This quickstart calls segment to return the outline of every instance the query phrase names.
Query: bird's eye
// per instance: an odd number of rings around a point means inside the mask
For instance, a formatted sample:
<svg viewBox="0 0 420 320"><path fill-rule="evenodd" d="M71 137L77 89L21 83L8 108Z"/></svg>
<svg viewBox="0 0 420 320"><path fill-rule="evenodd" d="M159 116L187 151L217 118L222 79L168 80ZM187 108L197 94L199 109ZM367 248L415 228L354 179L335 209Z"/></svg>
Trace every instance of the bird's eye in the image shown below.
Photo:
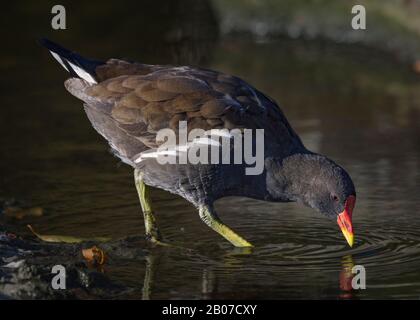
<svg viewBox="0 0 420 320"><path fill-rule="evenodd" d="M338 199L337 195L332 195L332 197L333 201L338 202L339 199Z"/></svg>

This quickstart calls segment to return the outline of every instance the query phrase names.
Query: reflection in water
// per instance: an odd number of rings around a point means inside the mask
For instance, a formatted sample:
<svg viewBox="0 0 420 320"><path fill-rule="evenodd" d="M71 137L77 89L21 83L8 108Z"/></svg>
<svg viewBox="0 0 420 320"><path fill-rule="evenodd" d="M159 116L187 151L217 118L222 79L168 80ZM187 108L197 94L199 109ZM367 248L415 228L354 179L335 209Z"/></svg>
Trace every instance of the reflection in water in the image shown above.
<svg viewBox="0 0 420 320"><path fill-rule="evenodd" d="M84 9L72 10L72 30L52 38L87 55L100 58L124 56L147 63L171 63L198 64L238 75L277 100L293 126L308 146L336 160L351 173L358 193L358 203L354 211L355 248L348 248L335 223L295 204L275 204L240 198L223 199L215 205L223 220L256 246L252 252L234 252L230 245L202 224L195 209L183 200L157 190L153 194L159 224L166 239L184 247L193 247L195 253L153 249L145 259L114 259L107 267L107 276L136 290L130 297L147 299L184 298L271 298L275 299L306 298L418 298L420 294L420 221L417 214L420 207L420 150L418 140L420 133L420 81L385 55L363 48L310 41L286 40L257 43L240 36L218 39L218 25L209 1L166 1L146 1L149 10L133 10L137 2L133 1L110 14L110 7L89 2ZM0 164L0 197L26 199L45 210L43 217L26 217L21 221L0 220L15 225L24 233L26 224L36 224L41 233L71 235L83 237L102 236L116 238L143 234L143 222L130 168L120 164L108 153L106 143L92 130L80 104L64 91L61 81L65 77L43 49L34 46L35 38L41 34L49 36L51 32L38 24L40 13L51 11L38 3L24 18L34 27L30 34L25 26L18 25L3 39L11 45L3 50L0 69L11 76L0 78L3 99L0 111L0 143L3 149ZM349 290L351 261L349 257L366 268L367 290ZM16 5L7 18L11 26L22 15L21 7ZM101 11L102 21L91 20L92 7Z"/></svg>
<svg viewBox="0 0 420 320"><path fill-rule="evenodd" d="M156 271L157 267L156 262L159 258L159 253L153 250L145 256L145 272L142 291L141 294L142 300L148 300L153 299L153 286L158 284L160 278L156 276ZM203 267L202 271L201 286L201 299L211 299L213 294L213 293L217 292L217 278L215 272L210 268Z"/></svg>
<svg viewBox="0 0 420 320"><path fill-rule="evenodd" d="M145 300L150 300L151 296L152 288L153 283L155 274L155 257L152 255L148 255L144 258L146 259L146 264L144 282L142 292L142 299Z"/></svg>
<svg viewBox="0 0 420 320"><path fill-rule="evenodd" d="M353 276L352 269L354 266L353 258L351 255L347 255L342 258L341 264L342 262L342 269L340 273L339 279L340 288L343 292L340 294L340 298L347 299L352 298L353 296L353 291L352 284Z"/></svg>
<svg viewBox="0 0 420 320"><path fill-rule="evenodd" d="M210 268L204 268L203 270L202 283L202 289L201 291L203 300L204 299L211 299L213 293L217 293L217 277L214 271Z"/></svg>
<svg viewBox="0 0 420 320"><path fill-rule="evenodd" d="M191 286L197 288L196 297L203 299L210 299L231 298L238 297L239 294L232 296L226 295L222 292L219 292L219 285L218 268L208 259L197 253L202 260L207 260L202 267L197 270L201 276L196 278L196 283L190 283ZM143 284L141 295L143 300L149 300L155 298L160 298L159 293L154 296L153 288L159 287L159 283L166 281L163 275L159 276L157 261L162 258L164 259L162 250L151 250L145 257L145 268ZM353 267L355 266L352 255L346 255L341 258L341 268L335 270L339 280L338 284L339 288L337 297L341 299L351 299L356 297L357 293L352 286L352 282L354 275L352 272ZM235 258L232 254L224 255L223 264L227 269L235 265L237 271L233 270L230 276L235 277L235 272L240 272L241 268L245 266L246 260L240 258L244 256L244 252L239 255ZM178 276L185 279L185 281L189 281L188 277L181 272ZM293 276L293 272L290 272L290 276ZM165 250L175 250L166 248ZM188 270L183 271L188 272Z"/></svg>

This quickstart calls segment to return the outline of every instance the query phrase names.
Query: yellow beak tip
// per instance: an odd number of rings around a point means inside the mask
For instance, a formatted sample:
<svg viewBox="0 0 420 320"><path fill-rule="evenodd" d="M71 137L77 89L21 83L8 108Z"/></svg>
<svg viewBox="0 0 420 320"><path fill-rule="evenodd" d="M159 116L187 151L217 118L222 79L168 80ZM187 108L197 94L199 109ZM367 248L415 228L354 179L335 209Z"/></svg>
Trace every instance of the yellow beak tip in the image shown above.
<svg viewBox="0 0 420 320"><path fill-rule="evenodd" d="M354 243L354 235L350 233L345 230L342 230L344 236L347 242L350 247L353 247Z"/></svg>

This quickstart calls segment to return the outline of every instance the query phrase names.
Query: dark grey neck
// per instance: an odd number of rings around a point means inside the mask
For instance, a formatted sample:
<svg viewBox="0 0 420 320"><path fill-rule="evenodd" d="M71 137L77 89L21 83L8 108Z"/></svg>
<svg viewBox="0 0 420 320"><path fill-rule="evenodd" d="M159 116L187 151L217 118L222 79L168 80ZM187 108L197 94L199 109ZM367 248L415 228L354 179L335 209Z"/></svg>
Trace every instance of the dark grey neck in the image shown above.
<svg viewBox="0 0 420 320"><path fill-rule="evenodd" d="M220 173L220 178L223 182L224 188L219 188L214 191L215 199L221 198L227 196L243 196L261 200L280 202L301 201L308 204L310 198L313 196L315 181L321 179L325 178L338 167L333 161L324 156L307 151L305 151L284 157L267 157L265 160L265 170L263 174L259 175L243 175L243 168L239 167L230 167L228 171Z"/></svg>
<svg viewBox="0 0 420 320"><path fill-rule="evenodd" d="M335 170L338 166L331 160L324 156L314 153L309 152L305 153L297 153L281 159L271 158L266 158L266 188L269 200L276 201L301 201L306 202L305 198L311 196L309 194L314 187L314 180L322 178L326 172Z"/></svg>

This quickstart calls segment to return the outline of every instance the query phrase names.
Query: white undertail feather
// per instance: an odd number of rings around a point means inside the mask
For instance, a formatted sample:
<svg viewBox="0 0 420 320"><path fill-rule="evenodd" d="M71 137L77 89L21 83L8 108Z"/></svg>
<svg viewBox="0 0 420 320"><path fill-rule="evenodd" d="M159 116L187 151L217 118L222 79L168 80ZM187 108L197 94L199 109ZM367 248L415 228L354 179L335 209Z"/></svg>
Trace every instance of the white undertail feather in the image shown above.
<svg viewBox="0 0 420 320"><path fill-rule="evenodd" d="M211 136L215 137L217 136L227 138L231 138L233 137L231 133L230 133L228 129L212 129L205 131L205 133L206 136Z"/></svg>
<svg viewBox="0 0 420 320"><path fill-rule="evenodd" d="M91 84L96 84L97 82L90 74L78 66L64 58L52 51L50 51L51 55L61 64L66 71L70 72L68 68L64 62L65 61L78 76Z"/></svg>
<svg viewBox="0 0 420 320"><path fill-rule="evenodd" d="M68 68L67 67L64 63L62 59L59 55L52 51L50 51L51 55L60 63L65 70L69 72Z"/></svg>
<svg viewBox="0 0 420 320"><path fill-rule="evenodd" d="M81 78L92 84L96 84L97 82L91 75L81 68L75 65L69 61L68 62L76 74Z"/></svg>

